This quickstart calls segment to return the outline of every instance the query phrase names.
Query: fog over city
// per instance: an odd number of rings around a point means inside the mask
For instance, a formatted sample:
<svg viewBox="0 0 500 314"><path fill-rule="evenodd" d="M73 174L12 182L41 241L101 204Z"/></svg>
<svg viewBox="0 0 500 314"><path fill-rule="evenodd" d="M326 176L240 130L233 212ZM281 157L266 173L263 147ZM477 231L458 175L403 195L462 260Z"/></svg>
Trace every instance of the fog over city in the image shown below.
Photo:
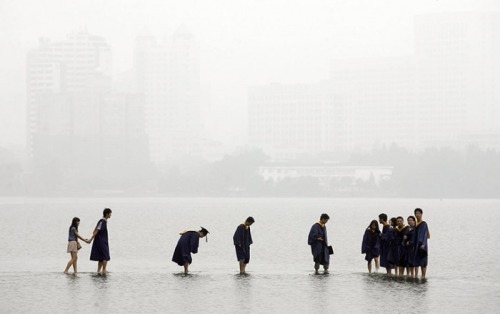
<svg viewBox="0 0 500 314"><path fill-rule="evenodd" d="M392 0L232 1L108 0L104 1L0 0L0 196L211 196L442 197L499 197L500 175L500 2L493 0Z"/></svg>

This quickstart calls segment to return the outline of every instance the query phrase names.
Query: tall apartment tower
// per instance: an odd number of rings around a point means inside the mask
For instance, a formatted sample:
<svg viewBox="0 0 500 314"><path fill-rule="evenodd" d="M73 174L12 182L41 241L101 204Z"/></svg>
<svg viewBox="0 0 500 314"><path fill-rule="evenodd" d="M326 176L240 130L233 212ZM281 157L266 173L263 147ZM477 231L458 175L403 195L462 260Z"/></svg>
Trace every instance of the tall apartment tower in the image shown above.
<svg viewBox="0 0 500 314"><path fill-rule="evenodd" d="M200 154L200 142L201 124L200 101L201 89L200 85L199 46L193 35L185 26L181 26L164 42L160 43L152 36L144 31L136 39L134 63L137 91L145 96L146 131L149 137L150 156L153 162L157 164L174 160L178 160L186 156L196 156Z"/></svg>
<svg viewBox="0 0 500 314"><path fill-rule="evenodd" d="M118 188L128 179L133 180L132 173L147 166L149 159L144 123L144 99L142 95L130 93L113 93L111 86L111 50L104 39L84 31L69 35L65 40L54 42L41 39L39 47L29 52L27 61L28 85L27 117L28 121L28 142L33 164L33 177L41 178L48 183L52 179L54 189L68 188L68 184L75 184L74 189L95 189ZM107 177L96 181L96 177ZM43 188L38 183L37 188Z"/></svg>
<svg viewBox="0 0 500 314"><path fill-rule="evenodd" d="M37 136L46 132L64 132L69 133L74 126L70 121L63 119L65 107L49 116L54 120L48 121L42 121L43 117L47 117L44 106L49 98L57 94L61 95L70 93L75 94L81 93L88 94L90 90L109 90L111 79L111 49L102 37L92 35L85 31L80 31L69 35L65 40L54 42L47 39L40 39L39 47L28 52L27 63L27 145L30 156L34 158L34 148ZM51 126L52 131L42 128ZM59 131L54 130L60 127ZM87 107L87 111L92 109Z"/></svg>
<svg viewBox="0 0 500 314"><path fill-rule="evenodd" d="M418 103L418 131L419 139L424 146L452 143L460 143L464 137L479 140L484 139L493 134L500 134L500 13L443 13L417 16L415 20L415 54L418 73L417 99Z"/></svg>

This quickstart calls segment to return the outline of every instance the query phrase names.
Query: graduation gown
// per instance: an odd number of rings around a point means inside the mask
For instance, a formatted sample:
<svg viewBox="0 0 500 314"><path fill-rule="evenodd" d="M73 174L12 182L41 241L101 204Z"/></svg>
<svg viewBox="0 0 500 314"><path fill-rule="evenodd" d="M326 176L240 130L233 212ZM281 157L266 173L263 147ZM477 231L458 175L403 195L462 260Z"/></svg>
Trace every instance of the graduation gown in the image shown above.
<svg viewBox="0 0 500 314"><path fill-rule="evenodd" d="M377 233L369 228L365 230L365 231L362 242L362 247L361 252L362 254L366 254L365 256L365 260L369 262L374 258L380 256L380 233L381 232Z"/></svg>
<svg viewBox="0 0 500 314"><path fill-rule="evenodd" d="M106 219L102 219L97 223L96 227L99 231L93 241L90 258L90 260L95 261L105 261L103 260L110 261L110 256L108 240L107 221Z"/></svg>
<svg viewBox="0 0 500 314"><path fill-rule="evenodd" d="M415 262L415 251L414 234L415 228L411 228L409 227L406 234L407 238L404 244L405 249L407 257L407 262L409 267L413 267Z"/></svg>
<svg viewBox="0 0 500 314"><path fill-rule="evenodd" d="M427 241L429 237L428 224L424 221L422 221L416 225L415 229L414 238L415 248L414 267L426 267L428 258L428 245ZM424 245L423 251L420 251L420 246Z"/></svg>
<svg viewBox="0 0 500 314"><path fill-rule="evenodd" d="M388 225L383 227L381 238L381 244L380 265L381 267L390 268L394 268L394 249L393 244L395 235L394 234L394 229Z"/></svg>
<svg viewBox="0 0 500 314"><path fill-rule="evenodd" d="M308 238L308 243L311 247L311 250L313 257L314 262L322 265L329 264L329 258L327 233L326 226L322 226L318 223L315 223L311 228ZM324 240L322 241L316 239L320 237Z"/></svg>
<svg viewBox="0 0 500 314"><path fill-rule="evenodd" d="M182 266L186 263L191 264L192 260L191 253L195 254L198 252L199 240L199 235L197 231L189 231L182 233L179 239L173 254L172 261L176 263L180 266Z"/></svg>
<svg viewBox="0 0 500 314"><path fill-rule="evenodd" d="M253 242L249 225L247 228L244 224L240 224L237 228L233 236L233 240L235 247L237 259L239 261L244 260L245 263L249 263L250 257L250 246Z"/></svg>
<svg viewBox="0 0 500 314"><path fill-rule="evenodd" d="M396 227L395 229L394 227L395 235L395 240L396 250L395 255L396 253L396 258L395 262L397 266L402 267L407 267L408 265L406 248L404 245L404 237L407 233L409 228L407 227L409 226L404 226L404 227L400 229Z"/></svg>

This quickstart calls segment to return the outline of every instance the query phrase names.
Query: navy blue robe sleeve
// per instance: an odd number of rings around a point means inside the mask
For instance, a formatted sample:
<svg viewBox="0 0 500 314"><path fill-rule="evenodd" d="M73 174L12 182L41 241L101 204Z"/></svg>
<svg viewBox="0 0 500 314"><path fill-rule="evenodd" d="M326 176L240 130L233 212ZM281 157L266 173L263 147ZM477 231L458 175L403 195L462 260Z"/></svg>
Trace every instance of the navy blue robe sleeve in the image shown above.
<svg viewBox="0 0 500 314"><path fill-rule="evenodd" d="M368 253L370 249L369 232L370 232L369 230L365 230L364 236L363 236L361 252L362 254L367 253Z"/></svg>
<svg viewBox="0 0 500 314"><path fill-rule="evenodd" d="M233 241L234 245L238 246L242 246L244 241L244 236L245 228L240 224L236 229L236 230L233 236Z"/></svg>

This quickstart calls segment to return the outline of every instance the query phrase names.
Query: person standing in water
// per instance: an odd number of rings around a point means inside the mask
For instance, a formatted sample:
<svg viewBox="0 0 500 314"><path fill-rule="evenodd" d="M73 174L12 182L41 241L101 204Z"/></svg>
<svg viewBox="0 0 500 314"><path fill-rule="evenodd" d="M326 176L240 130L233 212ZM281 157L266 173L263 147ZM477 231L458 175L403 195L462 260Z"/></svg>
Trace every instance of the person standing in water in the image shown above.
<svg viewBox="0 0 500 314"><path fill-rule="evenodd" d="M68 241L67 252L71 254L71 258L67 264L66 269L65 267L64 273L67 273L72 265L75 275L78 271L77 267L78 253L79 248L78 243L79 245L78 238L87 243L90 243L90 241L81 237L78 231L78 227L80 223L80 219L77 217L73 217L71 225L69 228Z"/></svg>
<svg viewBox="0 0 500 314"><path fill-rule="evenodd" d="M391 261L391 244L394 238L394 233L393 229L387 220L388 218L384 212L379 215L379 223L383 225L381 237L381 247L380 262L380 266L386 268L386 274L392 274L392 269L394 268L394 264Z"/></svg>
<svg viewBox="0 0 500 314"><path fill-rule="evenodd" d="M185 231L180 233L181 237L179 239L173 254L172 261L176 263L180 266L184 266L184 273L188 275L188 271L189 266L192 262L191 253L196 254L198 251L199 243L199 239L205 237L210 232L206 229L202 227L199 231L190 230L192 231Z"/></svg>
<svg viewBox="0 0 500 314"><path fill-rule="evenodd" d="M406 234L403 238L407 257L408 267L407 273L409 277L414 278L415 276L415 266L414 268L415 260L415 252L414 235L416 220L415 216L408 216L407 220L408 224L408 230Z"/></svg>
<svg viewBox="0 0 500 314"><path fill-rule="evenodd" d="M313 256L314 266L315 272L317 275L320 265L323 265L324 272L328 274L329 264L329 257L328 241L326 225L330 218L325 212L320 216L320 220L311 227L308 238L308 243L311 247L311 252Z"/></svg>
<svg viewBox="0 0 500 314"><path fill-rule="evenodd" d="M246 267L250 260L250 246L253 242L250 227L255 221L253 217L248 217L245 222L237 227L235 232L233 236L233 241L235 246L236 254L239 265L240 274L246 274Z"/></svg>
<svg viewBox="0 0 500 314"><path fill-rule="evenodd" d="M98 222L95 228L92 236L90 241L94 240L91 251L90 260L98 262L98 268L96 272L105 274L107 271L107 264L110 259L110 255L108 239L108 235L107 222L111 217L112 211L108 208L103 209L103 217Z"/></svg>
<svg viewBox="0 0 500 314"><path fill-rule="evenodd" d="M415 254L414 264L415 268L415 277L418 277L418 272L419 266L421 269L421 278L425 280L428 261L428 245L427 241L430 237L427 223L422 220L423 210L417 207L414 211L415 216L417 221L414 234Z"/></svg>
<svg viewBox="0 0 500 314"><path fill-rule="evenodd" d="M361 254L365 254L365 260L367 261L367 265L369 273L373 272L372 271L372 260L375 260L375 266L377 271L379 267L380 245L380 239L381 233L378 224L377 220L372 220L370 224L366 230L363 237Z"/></svg>

